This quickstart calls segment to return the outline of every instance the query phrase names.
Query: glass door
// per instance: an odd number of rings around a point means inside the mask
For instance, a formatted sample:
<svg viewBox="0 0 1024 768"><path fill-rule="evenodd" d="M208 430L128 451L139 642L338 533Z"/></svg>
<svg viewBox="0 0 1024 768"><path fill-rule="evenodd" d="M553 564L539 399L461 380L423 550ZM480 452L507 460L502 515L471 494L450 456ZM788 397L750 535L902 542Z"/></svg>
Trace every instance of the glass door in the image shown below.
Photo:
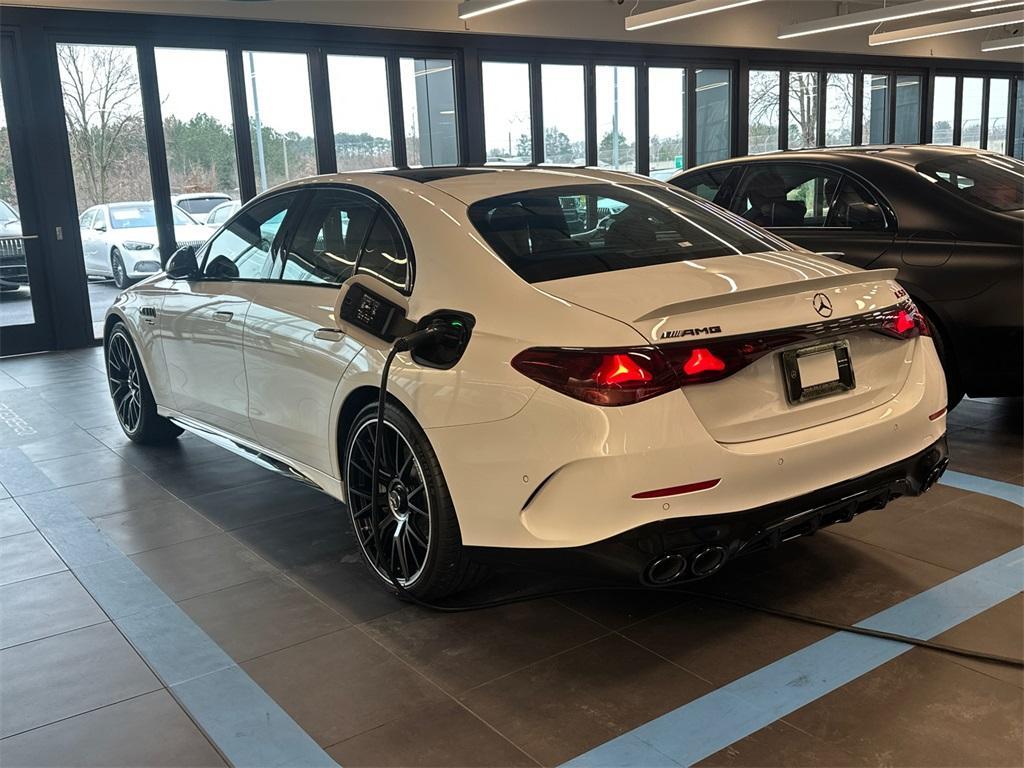
<svg viewBox="0 0 1024 768"><path fill-rule="evenodd" d="M26 115L23 106L24 90L20 87L14 36L3 35L0 41L0 355L22 354L51 348L53 340L42 248L35 205L35 190L30 183L32 179L26 132Z"/></svg>

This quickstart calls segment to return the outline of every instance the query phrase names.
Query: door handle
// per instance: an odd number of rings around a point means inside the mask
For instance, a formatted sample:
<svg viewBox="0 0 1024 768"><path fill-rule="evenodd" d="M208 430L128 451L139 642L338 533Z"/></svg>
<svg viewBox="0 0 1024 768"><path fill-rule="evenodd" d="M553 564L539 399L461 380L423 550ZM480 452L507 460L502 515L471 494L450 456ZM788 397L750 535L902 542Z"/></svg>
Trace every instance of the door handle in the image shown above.
<svg viewBox="0 0 1024 768"><path fill-rule="evenodd" d="M341 341L345 335L343 331L332 328L319 328L314 333L314 338L321 340L333 342Z"/></svg>
<svg viewBox="0 0 1024 768"><path fill-rule="evenodd" d="M222 322L229 322L233 317L233 313L229 311L215 311L212 316L214 320Z"/></svg>

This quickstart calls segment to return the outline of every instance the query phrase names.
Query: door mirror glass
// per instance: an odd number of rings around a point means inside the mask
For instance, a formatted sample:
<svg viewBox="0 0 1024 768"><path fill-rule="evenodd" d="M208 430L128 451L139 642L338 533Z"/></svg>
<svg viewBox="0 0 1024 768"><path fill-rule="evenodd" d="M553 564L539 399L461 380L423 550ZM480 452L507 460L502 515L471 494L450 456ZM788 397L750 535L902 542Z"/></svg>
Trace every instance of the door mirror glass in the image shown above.
<svg viewBox="0 0 1024 768"><path fill-rule="evenodd" d="M174 279L187 279L196 276L198 272L198 263L194 246L183 246L173 253L166 265L166 272L168 276Z"/></svg>

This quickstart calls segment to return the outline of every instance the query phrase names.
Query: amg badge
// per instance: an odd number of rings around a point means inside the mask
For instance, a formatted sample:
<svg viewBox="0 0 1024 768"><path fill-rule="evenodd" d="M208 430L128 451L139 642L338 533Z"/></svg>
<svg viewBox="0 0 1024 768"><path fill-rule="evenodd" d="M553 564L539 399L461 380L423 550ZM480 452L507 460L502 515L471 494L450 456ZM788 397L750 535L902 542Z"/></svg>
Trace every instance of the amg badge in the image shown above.
<svg viewBox="0 0 1024 768"><path fill-rule="evenodd" d="M721 333L721 326L709 326L707 327L669 330L662 332L660 338L677 338L691 336L699 336L717 334Z"/></svg>

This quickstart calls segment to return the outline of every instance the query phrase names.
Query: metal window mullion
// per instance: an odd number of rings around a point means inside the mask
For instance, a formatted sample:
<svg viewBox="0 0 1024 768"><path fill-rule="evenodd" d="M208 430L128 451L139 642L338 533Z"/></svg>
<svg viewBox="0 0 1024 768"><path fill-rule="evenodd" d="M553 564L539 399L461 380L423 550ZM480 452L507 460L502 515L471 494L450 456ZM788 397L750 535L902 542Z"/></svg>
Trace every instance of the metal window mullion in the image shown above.
<svg viewBox="0 0 1024 768"><path fill-rule="evenodd" d="M458 161L464 165L484 165L486 158L486 152L484 132L484 115L481 64L478 49L474 46L464 46L460 52L456 51L452 58L455 93L455 102Z"/></svg>
<svg viewBox="0 0 1024 768"><path fill-rule="evenodd" d="M963 75L957 75L955 79L955 90L952 144L956 146L960 146L962 141L962 129L963 85Z"/></svg>
<svg viewBox="0 0 1024 768"><path fill-rule="evenodd" d="M1007 124L1006 155L1013 158L1016 148L1016 101L1019 92L1020 80L1014 77L1009 78Z"/></svg>
<svg viewBox="0 0 1024 768"><path fill-rule="evenodd" d="M650 170L649 87L649 74L647 64L641 63L635 67L636 120L635 133L635 169L638 174L649 175Z"/></svg>
<svg viewBox="0 0 1024 768"><path fill-rule="evenodd" d="M816 147L822 147L826 146L826 117L827 101L828 73L824 70L818 70L817 75L818 80L816 97L817 107L817 128Z"/></svg>
<svg viewBox="0 0 1024 768"><path fill-rule="evenodd" d="M789 68L781 68L779 74L779 150L788 150L790 109L789 104Z"/></svg>
<svg viewBox="0 0 1024 768"><path fill-rule="evenodd" d="M887 96L888 103L886 133L886 143L891 143L895 141L896 119L897 92L899 81L899 77L898 73L894 71L889 74L889 79L890 85Z"/></svg>
<svg viewBox="0 0 1024 768"><path fill-rule="evenodd" d="M160 260L162 267L177 247L172 214L169 178L154 49L151 44L138 44L136 48L143 115L157 232L160 248Z"/></svg>
<svg viewBox="0 0 1024 768"><path fill-rule="evenodd" d="M929 144L933 141L935 80L936 74L934 67L930 67L922 81L921 106L921 117L922 123L920 135L922 143Z"/></svg>
<svg viewBox="0 0 1024 768"><path fill-rule="evenodd" d="M391 54L386 57L386 70L388 89L392 150L392 163L399 168L408 168L408 158L405 137L404 115L399 56L395 54Z"/></svg>
<svg viewBox="0 0 1024 768"><path fill-rule="evenodd" d="M542 66L539 61L534 60L529 63L531 118L531 158L533 164L540 164L545 160L543 100Z"/></svg>
<svg viewBox="0 0 1024 768"><path fill-rule="evenodd" d="M687 122L686 139L686 156L684 165L687 169L696 166L697 137L696 78L696 66L688 66L685 71L686 75L686 118Z"/></svg>
<svg viewBox="0 0 1024 768"><path fill-rule="evenodd" d="M854 75L854 79L853 128L851 136L851 142L853 146L858 146L862 144L863 140L863 92L864 78L867 73L862 70L857 70Z"/></svg>
<svg viewBox="0 0 1024 768"><path fill-rule="evenodd" d="M744 57L738 62L736 87L734 91L733 117L734 140L730 155L736 157L746 155L749 150L749 61Z"/></svg>
<svg viewBox="0 0 1024 768"><path fill-rule="evenodd" d="M231 47L227 51L229 89L235 145L236 163L239 185L239 197L243 203L254 197L257 193L248 110L246 83L242 49L238 47Z"/></svg>
<svg viewBox="0 0 1024 768"><path fill-rule="evenodd" d="M988 149L988 119L989 107L990 81L990 77L984 77L983 82L982 99L982 103L979 132L979 145L981 149Z"/></svg>
<svg viewBox="0 0 1024 768"><path fill-rule="evenodd" d="M596 65L591 61L584 66L585 78L584 82L585 92L585 117L586 133L585 148L586 166L598 166L598 147L596 101Z"/></svg>
<svg viewBox="0 0 1024 768"><path fill-rule="evenodd" d="M337 169L337 159L334 134L331 93L327 57L323 49L319 48L307 54L314 134L314 145L318 173L323 174L335 173Z"/></svg>

